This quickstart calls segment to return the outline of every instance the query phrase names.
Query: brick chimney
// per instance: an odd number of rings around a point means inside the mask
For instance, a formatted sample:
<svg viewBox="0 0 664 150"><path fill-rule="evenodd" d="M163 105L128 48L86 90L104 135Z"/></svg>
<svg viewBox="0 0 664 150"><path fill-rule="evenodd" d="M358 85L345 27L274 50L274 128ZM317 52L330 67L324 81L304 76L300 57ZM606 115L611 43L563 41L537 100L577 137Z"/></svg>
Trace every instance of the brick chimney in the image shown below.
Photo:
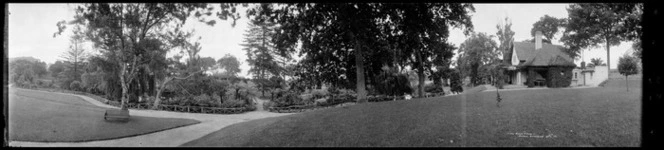
<svg viewBox="0 0 664 150"><path fill-rule="evenodd" d="M542 32L540 31L536 31L535 34L535 49L538 50L542 48Z"/></svg>

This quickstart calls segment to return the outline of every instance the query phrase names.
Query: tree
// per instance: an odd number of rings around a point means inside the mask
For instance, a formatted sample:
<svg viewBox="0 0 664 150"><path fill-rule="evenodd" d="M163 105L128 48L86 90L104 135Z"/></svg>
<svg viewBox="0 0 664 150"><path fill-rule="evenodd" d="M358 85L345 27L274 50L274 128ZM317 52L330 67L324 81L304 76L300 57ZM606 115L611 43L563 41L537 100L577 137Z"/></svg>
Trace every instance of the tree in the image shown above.
<svg viewBox="0 0 664 150"><path fill-rule="evenodd" d="M548 41L550 44L553 39L555 34L558 33L558 29L565 26L565 19L560 19L546 15L545 15L540 18L540 20L533 24L533 28L531 30L531 36L535 36L536 31L541 31L544 38L543 41Z"/></svg>
<svg viewBox="0 0 664 150"><path fill-rule="evenodd" d="M64 53L60 56L64 61L66 65L66 70L70 70L70 72L66 72L66 76L74 80L80 80L80 76L83 72L82 67L84 67L83 62L87 59L88 55L83 47L83 43L85 42L85 38L79 25L75 25L72 36L70 38L70 44L69 50Z"/></svg>
<svg viewBox="0 0 664 150"><path fill-rule="evenodd" d="M634 57L627 54L626 53L623 57L619 58L618 70L620 74L624 75L625 77L627 92L628 90L628 84L627 86L628 81L627 77L630 75L637 74L638 70L636 59Z"/></svg>
<svg viewBox="0 0 664 150"><path fill-rule="evenodd" d="M199 59L200 63L201 64L199 64L203 70L208 70L214 68L215 65L217 64L215 59L211 57L204 57Z"/></svg>
<svg viewBox="0 0 664 150"><path fill-rule="evenodd" d="M185 34L180 29L192 12L196 12L197 16L201 16L201 12L207 11L203 13L210 17L212 9L208 9L206 4L153 3L111 4L102 3L100 4L86 4L78 7L76 11L75 20L69 23L84 26L86 30L85 33L86 37L90 39L96 48L100 49L101 53L109 58L120 67L117 73L120 79L120 83L122 88L121 107L125 109L125 104L128 100L129 96L129 86L136 77L139 69L146 66L148 52L156 48L154 43L159 43L164 44L176 41ZM62 32L64 23L58 23L59 30L56 35ZM154 30L154 28L159 28L159 30Z"/></svg>
<svg viewBox="0 0 664 150"><path fill-rule="evenodd" d="M627 40L630 40L634 42L632 46L634 50L634 55L641 59L643 55L642 52L643 50L641 42L642 30L641 22L643 14L643 3L640 3L636 4L636 10L633 12L629 14L625 27L627 31L627 37L626 35Z"/></svg>
<svg viewBox="0 0 664 150"><path fill-rule="evenodd" d="M593 58L592 57L591 62L589 65L588 63L588 67L601 66L606 65L601 58Z"/></svg>
<svg viewBox="0 0 664 150"><path fill-rule="evenodd" d="M419 82L418 87L418 96L424 96L425 72L431 72L434 65L443 69L449 67L450 60L453 55L452 51L457 48L446 42L449 35L448 27L456 27L461 28L466 27L465 34L472 30L472 24L467 12L474 11L474 7L469 4L396 4L394 5L386 5L386 8L400 15L389 16L390 19L386 25L385 30L391 31L386 38L391 39L398 42L395 49L405 50L404 52L410 65L417 73ZM433 79L440 81L441 77L434 73Z"/></svg>
<svg viewBox="0 0 664 150"><path fill-rule="evenodd" d="M204 71L205 70L201 70L194 72L193 72L187 75L188 71L180 69L178 69L172 65L167 70L167 72L169 72L161 82L157 82L159 85L156 93L155 100L152 105L153 109L157 109L160 104L161 100L161 95L166 86L166 84L174 80L184 80L189 78L196 74ZM172 59L169 61L172 63L178 63Z"/></svg>
<svg viewBox="0 0 664 150"><path fill-rule="evenodd" d="M223 57L217 60L217 64L218 64L220 69L224 69L224 74L227 76L232 77L236 77L238 73L242 72L241 71L240 67L239 69L240 63L235 56L228 54L227 54Z"/></svg>
<svg viewBox="0 0 664 150"><path fill-rule="evenodd" d="M492 36L488 35L484 33L474 33L471 37L465 40L461 45L459 51L459 56L457 62L459 70L461 71L462 77L470 76L472 85L474 86L480 84L482 78L490 74L489 69L482 69L497 60L499 55L500 55L501 51L497 49L496 43L492 40Z"/></svg>
<svg viewBox="0 0 664 150"><path fill-rule="evenodd" d="M37 76L35 72L33 67L35 67L34 62L28 60L22 59L18 59L20 60L16 60L10 61L8 66L9 68L9 82L15 84L20 87L27 87L33 84L35 79L37 78Z"/></svg>
<svg viewBox="0 0 664 150"><path fill-rule="evenodd" d="M48 69L49 72L51 76L55 78L56 77L62 72L64 71L66 66L65 65L62 61L59 60L57 61L53 64L50 65Z"/></svg>
<svg viewBox="0 0 664 150"><path fill-rule="evenodd" d="M461 77L460 71L457 69L452 69L450 72L450 89L452 93L456 93L463 92L463 87L462 89L463 83Z"/></svg>
<svg viewBox="0 0 664 150"><path fill-rule="evenodd" d="M620 44L620 42L629 39L631 31L638 26L638 22L640 22L640 15L634 15L642 10L642 5L635 3L594 3L590 4L584 3L579 4L572 4L567 9L569 17L568 17L565 31L561 40L566 45L568 53L572 54L572 56L577 56L581 49L598 46L603 43L607 52L607 58L610 58L610 47ZM608 66L610 67L610 61L607 61Z"/></svg>
<svg viewBox="0 0 664 150"><path fill-rule="evenodd" d="M512 22L506 17L504 21L500 24L496 25L497 30L498 30L496 34L499 40L500 44L498 48L502 53L503 55L503 60L507 60L512 56L508 53L511 45L514 40L514 36L515 32L511 30ZM506 62L504 63L508 63L510 62Z"/></svg>
<svg viewBox="0 0 664 150"><path fill-rule="evenodd" d="M257 19L249 21L248 25L248 29L244 35L245 37L242 45L247 53L247 61L251 68L247 71L253 75L258 87L261 91L262 95L264 96L265 91L271 89L269 78L275 76L280 76L284 69L280 64L285 59L290 57L288 55L280 56L272 41L272 37L274 34L276 28L275 23L262 19ZM260 5L256 8L261 10L261 7L269 7L272 5Z"/></svg>
<svg viewBox="0 0 664 150"><path fill-rule="evenodd" d="M264 9L258 13L265 18L281 25L280 31L275 34L275 42L277 49L281 52L294 52L297 45L301 40L302 46L300 53L305 56L301 62L307 65L302 66L306 69L312 69L313 75L307 75L334 85L345 85L356 89L358 102L366 102L366 76L377 76L384 64L392 64L394 57L389 57L397 51L390 51L390 45L404 52L398 59L405 60L415 56L411 62L417 63L421 75L424 75L425 65L431 65L424 62L431 51L444 45L443 41L447 36L447 25L460 26L469 24L470 20L466 13L466 9L472 6L468 4L402 4L356 3L330 4L284 4L280 7ZM354 85L347 85L348 80L355 81ZM407 39L416 43L402 41ZM399 45L389 42L401 42Z"/></svg>
<svg viewBox="0 0 664 150"><path fill-rule="evenodd" d="M642 56L643 56L642 52L643 50L641 42L641 40L637 40L633 43L632 48L633 50L634 48L634 54L636 57L643 58Z"/></svg>

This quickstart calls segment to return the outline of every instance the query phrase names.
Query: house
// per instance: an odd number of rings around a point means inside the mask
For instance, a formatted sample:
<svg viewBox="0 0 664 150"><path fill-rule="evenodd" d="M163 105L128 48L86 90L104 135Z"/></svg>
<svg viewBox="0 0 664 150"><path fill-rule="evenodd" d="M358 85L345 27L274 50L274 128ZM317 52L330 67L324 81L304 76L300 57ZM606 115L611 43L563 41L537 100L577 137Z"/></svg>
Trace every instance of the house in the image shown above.
<svg viewBox="0 0 664 150"><path fill-rule="evenodd" d="M532 87L536 86L559 87L567 87L571 84L573 76L572 72L576 65L570 55L563 51L563 47L559 45L555 45L544 43L542 43L542 35L540 31L537 31L535 37L535 43L527 42L513 42L509 50L505 53L504 58L506 65L504 73L510 77L505 81L509 85L516 85Z"/></svg>

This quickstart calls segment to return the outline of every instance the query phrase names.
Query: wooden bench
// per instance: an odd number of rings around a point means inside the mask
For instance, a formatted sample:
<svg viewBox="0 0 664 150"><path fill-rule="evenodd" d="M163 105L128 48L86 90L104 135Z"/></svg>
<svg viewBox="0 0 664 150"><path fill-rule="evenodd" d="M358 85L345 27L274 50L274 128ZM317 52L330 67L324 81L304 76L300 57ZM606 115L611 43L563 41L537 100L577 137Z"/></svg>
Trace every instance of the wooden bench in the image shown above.
<svg viewBox="0 0 664 150"><path fill-rule="evenodd" d="M129 110L125 109L107 109L104 115L104 120L108 120L112 119L117 120L126 121L128 120L130 116L129 115Z"/></svg>

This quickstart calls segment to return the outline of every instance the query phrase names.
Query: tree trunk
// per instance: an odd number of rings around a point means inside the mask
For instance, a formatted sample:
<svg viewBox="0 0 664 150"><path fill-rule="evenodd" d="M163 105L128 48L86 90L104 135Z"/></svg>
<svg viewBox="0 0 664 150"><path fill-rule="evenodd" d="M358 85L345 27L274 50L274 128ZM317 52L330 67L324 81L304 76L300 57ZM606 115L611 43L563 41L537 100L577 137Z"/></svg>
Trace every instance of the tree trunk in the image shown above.
<svg viewBox="0 0 664 150"><path fill-rule="evenodd" d="M424 97L424 88L423 90L424 86L425 78L426 78L423 72L425 72L421 69L418 69L418 82L419 80L418 89L418 97Z"/></svg>
<svg viewBox="0 0 664 150"><path fill-rule="evenodd" d="M219 93L220 99L220 104L223 104L226 91L227 90L223 90Z"/></svg>
<svg viewBox="0 0 664 150"><path fill-rule="evenodd" d="M357 102L361 103L366 102L366 89L365 84L364 67L362 54L362 50L361 42L357 39L354 38L355 42L355 53L356 73L356 78Z"/></svg>
<svg viewBox="0 0 664 150"><path fill-rule="evenodd" d="M122 72L120 76L121 80L122 95L121 98L121 104L120 108L123 109L125 109L125 103L128 99L128 89L127 84L124 77L126 68L127 67L123 66Z"/></svg>
<svg viewBox="0 0 664 150"><path fill-rule="evenodd" d="M606 43L607 59L607 69L608 69L607 73L607 77L609 77L610 73L610 51L609 38L606 38Z"/></svg>
<svg viewBox="0 0 664 150"><path fill-rule="evenodd" d="M626 87L627 91L629 91L628 86L628 79L627 78L628 76L627 75L625 76L626 78L625 82L626 80Z"/></svg>
<svg viewBox="0 0 664 150"><path fill-rule="evenodd" d="M237 100L239 97L239 90L241 89L237 88L235 90L235 99Z"/></svg>
<svg viewBox="0 0 664 150"><path fill-rule="evenodd" d="M418 48L415 52L417 57L416 57L418 65L417 70L419 84L418 85L418 97L424 97L424 91L425 77L424 72L423 59L422 57L419 49Z"/></svg>
<svg viewBox="0 0 664 150"><path fill-rule="evenodd" d="M161 94L163 90L165 87L166 83L172 80L172 78L168 78L168 76L162 83L159 88L156 94L155 101L154 101L152 109L157 109L160 104L161 98Z"/></svg>

